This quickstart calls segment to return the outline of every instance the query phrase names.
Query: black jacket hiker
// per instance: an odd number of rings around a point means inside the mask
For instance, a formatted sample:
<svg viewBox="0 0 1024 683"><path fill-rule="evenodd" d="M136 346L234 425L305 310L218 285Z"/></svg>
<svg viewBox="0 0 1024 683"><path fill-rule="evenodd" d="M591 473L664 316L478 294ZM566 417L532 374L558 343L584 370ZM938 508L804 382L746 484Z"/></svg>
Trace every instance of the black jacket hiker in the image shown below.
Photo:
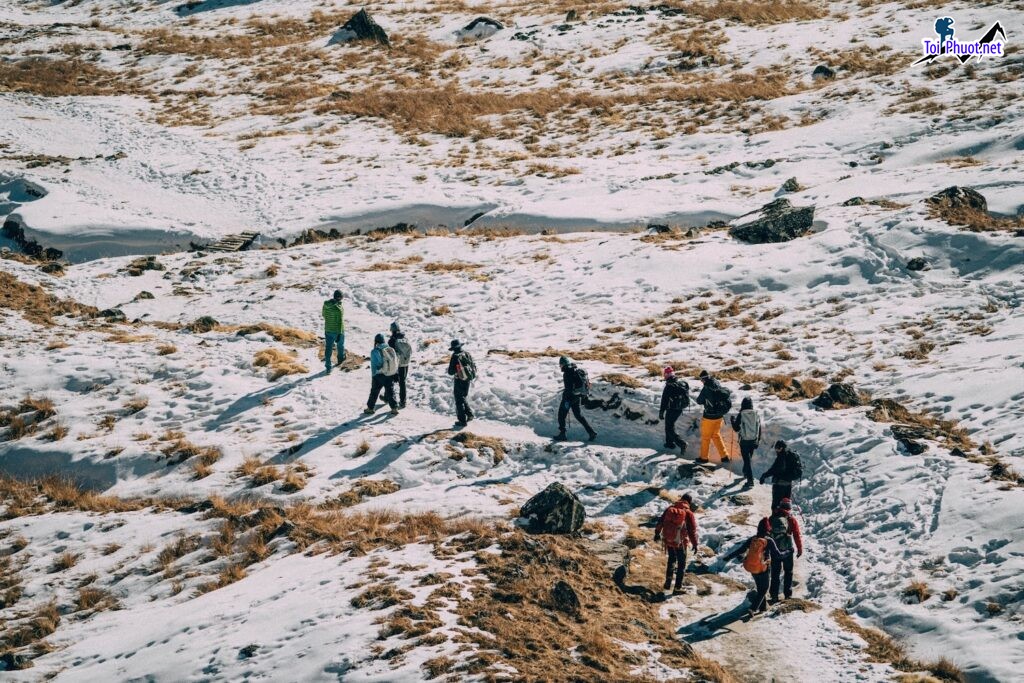
<svg viewBox="0 0 1024 683"><path fill-rule="evenodd" d="M587 393L587 389L577 371L577 366L570 362L560 362L563 376L563 389L557 417L559 429L556 439L566 439L566 419L570 411L587 433L591 441L596 437L596 433L581 412L581 405Z"/></svg>
<svg viewBox="0 0 1024 683"><path fill-rule="evenodd" d="M666 378L660 404L659 417L665 420L665 448L671 448L678 447L685 453L686 444L675 431L675 425L682 412L690 405L689 386L684 382L680 382L676 376L672 375Z"/></svg>
<svg viewBox="0 0 1024 683"><path fill-rule="evenodd" d="M719 382L717 378L709 377L702 388L696 399L696 403L704 407L703 418L710 420L721 419L731 410L731 392Z"/></svg>
<svg viewBox="0 0 1024 683"><path fill-rule="evenodd" d="M447 372L453 379L454 400L457 414L457 426L464 426L474 418L474 414L468 402L468 397L471 383L475 375L475 364L469 353L463 350L457 339L453 341L450 347L452 353ZM464 378L460 378L460 366L464 366L466 370L473 368L468 376L463 372Z"/></svg>
<svg viewBox="0 0 1024 683"><path fill-rule="evenodd" d="M772 493L772 510L776 509L783 498L792 498L792 483L802 478L802 465L799 456L788 448L783 441L778 441L775 449L776 457L772 465L760 476L760 482L764 485L766 478L771 477L773 482Z"/></svg>

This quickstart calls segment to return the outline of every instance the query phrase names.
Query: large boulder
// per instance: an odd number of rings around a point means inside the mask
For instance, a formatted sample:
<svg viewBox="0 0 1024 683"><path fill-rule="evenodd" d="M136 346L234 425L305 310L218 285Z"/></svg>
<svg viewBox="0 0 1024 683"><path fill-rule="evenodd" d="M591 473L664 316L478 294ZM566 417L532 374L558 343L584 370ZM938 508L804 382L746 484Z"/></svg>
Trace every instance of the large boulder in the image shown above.
<svg viewBox="0 0 1024 683"><path fill-rule="evenodd" d="M561 483L555 482L527 501L521 508L520 516L528 521L530 531L537 533L568 534L577 532L583 525L586 511L577 496Z"/></svg>
<svg viewBox="0 0 1024 683"><path fill-rule="evenodd" d="M826 65L819 65L812 71L812 80L834 80L836 76L836 71Z"/></svg>
<svg viewBox="0 0 1024 683"><path fill-rule="evenodd" d="M984 196L970 187L952 186L939 192L924 201L936 207L951 209L971 209L987 213L987 202Z"/></svg>
<svg viewBox="0 0 1024 683"><path fill-rule="evenodd" d="M859 393L853 385L848 383L833 383L817 398L813 402L814 405L824 409L829 409L841 407L855 407L863 405L863 401Z"/></svg>
<svg viewBox="0 0 1024 683"><path fill-rule="evenodd" d="M471 22L456 32L457 37L462 40L476 40L488 38L506 27L500 22L488 17L480 16L471 21Z"/></svg>
<svg viewBox="0 0 1024 683"><path fill-rule="evenodd" d="M729 231L731 236L742 241L755 244L787 242L804 235L812 228L815 206L795 207L786 198L780 198L766 205L758 211L739 218Z"/></svg>
<svg viewBox="0 0 1024 683"><path fill-rule="evenodd" d="M347 43L353 41L362 40L390 46L390 40L384 29L377 24L364 8L355 14L339 29L333 35L328 44L333 45Z"/></svg>
<svg viewBox="0 0 1024 683"><path fill-rule="evenodd" d="M581 607L579 599L575 591L570 584L563 580L559 580L552 586L551 593L552 602L556 609L570 615L578 615Z"/></svg>

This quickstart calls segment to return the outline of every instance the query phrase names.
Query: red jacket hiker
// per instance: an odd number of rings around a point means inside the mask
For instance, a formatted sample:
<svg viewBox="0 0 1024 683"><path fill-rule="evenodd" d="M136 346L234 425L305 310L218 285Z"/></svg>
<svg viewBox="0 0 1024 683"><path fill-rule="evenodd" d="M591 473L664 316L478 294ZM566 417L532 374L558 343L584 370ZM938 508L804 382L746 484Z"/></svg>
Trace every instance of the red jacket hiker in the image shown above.
<svg viewBox="0 0 1024 683"><path fill-rule="evenodd" d="M797 555L803 555L802 541L799 524L796 518L790 514L788 510L784 510L780 507L772 513L771 517L762 518L758 526L758 531L773 538L781 551L785 551L791 547L789 537L793 538L791 542L795 546ZM785 498L784 502L789 501Z"/></svg>
<svg viewBox="0 0 1024 683"><path fill-rule="evenodd" d="M670 549L685 548L688 540L691 547L696 550L698 543L696 518L689 505L685 500L680 499L669 507L662 515L655 529L655 538L663 537L665 546Z"/></svg>

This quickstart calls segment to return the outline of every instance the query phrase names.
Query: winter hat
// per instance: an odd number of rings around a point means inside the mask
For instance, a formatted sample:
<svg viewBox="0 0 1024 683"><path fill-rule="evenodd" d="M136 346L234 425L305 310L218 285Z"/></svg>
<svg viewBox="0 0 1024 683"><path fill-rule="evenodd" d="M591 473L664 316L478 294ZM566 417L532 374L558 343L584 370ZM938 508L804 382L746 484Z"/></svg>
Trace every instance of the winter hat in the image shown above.
<svg viewBox="0 0 1024 683"><path fill-rule="evenodd" d="M333 294L333 298L336 300L341 300L343 297L341 290L336 289Z"/></svg>
<svg viewBox="0 0 1024 683"><path fill-rule="evenodd" d="M449 350L453 351L457 351L461 349L462 343L457 339L453 339L450 344Z"/></svg>
<svg viewBox="0 0 1024 683"><path fill-rule="evenodd" d="M400 331L400 327L398 322L397 321L393 321L390 325L390 329L392 333L397 333Z"/></svg>
<svg viewBox="0 0 1024 683"><path fill-rule="evenodd" d="M752 409L753 405L752 398L750 397L743 397L741 404L741 409Z"/></svg>
<svg viewBox="0 0 1024 683"><path fill-rule="evenodd" d="M779 440L775 442L774 447L777 450L781 450L786 448L786 444L783 440Z"/></svg>
<svg viewBox="0 0 1024 683"><path fill-rule="evenodd" d="M559 361L559 365L562 367L566 367L572 364L572 360L566 356L560 356Z"/></svg>
<svg viewBox="0 0 1024 683"><path fill-rule="evenodd" d="M778 509L785 512L790 512L792 508L791 500L787 497L782 499L779 504Z"/></svg>
<svg viewBox="0 0 1024 683"><path fill-rule="evenodd" d="M707 370L701 370L699 377L700 381L706 381L710 379L711 377L710 372L709 374Z"/></svg>
<svg viewBox="0 0 1024 683"><path fill-rule="evenodd" d="M385 343L385 339L383 334L378 333L377 335L376 333L374 340L374 344L377 345L383 344Z"/></svg>
<svg viewBox="0 0 1024 683"><path fill-rule="evenodd" d="M674 376L675 373L673 367L668 366L663 369L663 378L667 379Z"/></svg>

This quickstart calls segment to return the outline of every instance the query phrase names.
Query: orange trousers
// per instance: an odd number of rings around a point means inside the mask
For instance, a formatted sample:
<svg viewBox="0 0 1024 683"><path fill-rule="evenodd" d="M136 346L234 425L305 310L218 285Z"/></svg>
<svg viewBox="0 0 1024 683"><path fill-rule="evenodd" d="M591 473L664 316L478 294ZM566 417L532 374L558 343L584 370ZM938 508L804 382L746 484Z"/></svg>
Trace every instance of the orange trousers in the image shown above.
<svg viewBox="0 0 1024 683"><path fill-rule="evenodd" d="M700 430L701 436L700 459L704 462L709 462L710 446L713 442L720 458L730 457L720 433L724 418L712 419L702 418Z"/></svg>

